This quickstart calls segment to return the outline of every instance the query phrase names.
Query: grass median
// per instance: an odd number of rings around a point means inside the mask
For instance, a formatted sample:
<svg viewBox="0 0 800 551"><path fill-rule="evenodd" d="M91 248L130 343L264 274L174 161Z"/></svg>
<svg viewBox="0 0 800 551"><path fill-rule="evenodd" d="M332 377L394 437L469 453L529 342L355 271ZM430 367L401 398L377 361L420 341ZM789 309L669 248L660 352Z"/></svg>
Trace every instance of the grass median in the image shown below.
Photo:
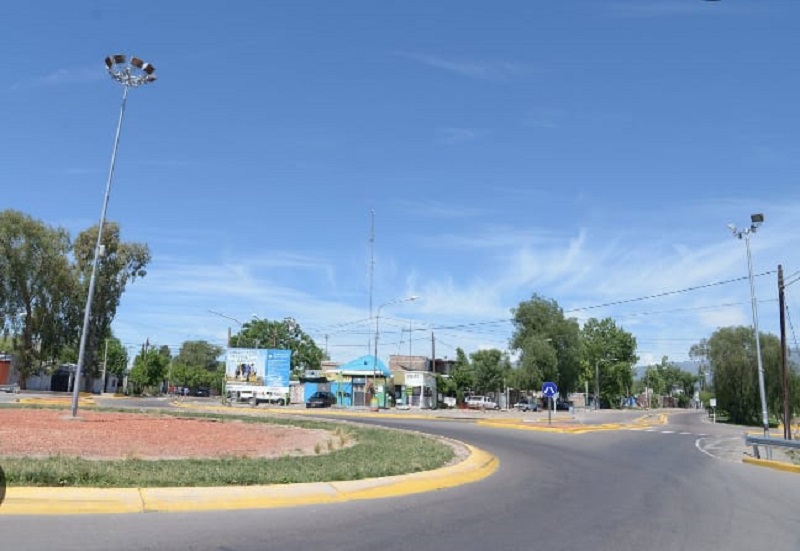
<svg viewBox="0 0 800 551"><path fill-rule="evenodd" d="M225 457L217 459L185 459L149 460L134 458L118 460L90 460L65 456L55 456L44 458L0 458L8 486L77 487L175 487L282 484L351 480L398 475L435 469L448 464L456 456L452 447L438 440L421 434L381 428L373 428L347 423L263 416L176 412L157 409L153 414L216 420L222 422L270 423L330 431L336 440L353 444L337 449L317 449L313 455L270 458ZM98 409L96 410L142 414L144 410Z"/></svg>

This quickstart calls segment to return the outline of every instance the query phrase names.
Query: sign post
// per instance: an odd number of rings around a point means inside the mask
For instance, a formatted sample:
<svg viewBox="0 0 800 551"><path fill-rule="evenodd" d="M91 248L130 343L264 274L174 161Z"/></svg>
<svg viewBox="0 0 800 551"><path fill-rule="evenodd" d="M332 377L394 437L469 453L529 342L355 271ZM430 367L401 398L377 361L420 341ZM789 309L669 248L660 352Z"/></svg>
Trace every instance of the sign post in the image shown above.
<svg viewBox="0 0 800 551"><path fill-rule="evenodd" d="M542 386L542 395L550 399L551 405L548 409L548 424L551 424L552 414L552 410L554 407L554 399L558 393L558 389L556 384L552 382L544 382Z"/></svg>

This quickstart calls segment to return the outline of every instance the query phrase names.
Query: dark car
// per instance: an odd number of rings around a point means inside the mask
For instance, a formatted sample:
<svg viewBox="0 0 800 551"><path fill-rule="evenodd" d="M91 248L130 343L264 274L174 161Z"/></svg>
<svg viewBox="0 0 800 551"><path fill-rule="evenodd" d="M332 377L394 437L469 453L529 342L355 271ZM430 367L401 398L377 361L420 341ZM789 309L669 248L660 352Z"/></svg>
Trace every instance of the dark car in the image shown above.
<svg viewBox="0 0 800 551"><path fill-rule="evenodd" d="M198 397L209 397L210 395L210 391L208 388L200 387L195 390L194 395Z"/></svg>
<svg viewBox="0 0 800 551"><path fill-rule="evenodd" d="M329 407L336 404L336 398L333 393L325 391L317 391L310 396L306 401L306 408L325 407Z"/></svg>

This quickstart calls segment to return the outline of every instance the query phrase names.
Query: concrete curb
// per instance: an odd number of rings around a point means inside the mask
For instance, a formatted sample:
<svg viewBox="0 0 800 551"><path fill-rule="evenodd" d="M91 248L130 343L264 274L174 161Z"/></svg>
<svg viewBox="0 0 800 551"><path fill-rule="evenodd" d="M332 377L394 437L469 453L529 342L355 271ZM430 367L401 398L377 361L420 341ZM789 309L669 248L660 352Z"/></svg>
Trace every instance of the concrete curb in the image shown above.
<svg viewBox="0 0 800 551"><path fill-rule="evenodd" d="M800 473L800 465L791 464L789 463L771 460L759 459L747 457L742 458L742 462L748 464L769 468L786 472L796 473Z"/></svg>
<svg viewBox="0 0 800 551"><path fill-rule="evenodd" d="M0 508L0 515L58 515L81 514L113 514L153 512L188 512L272 508L394 497L443 489L479 481L493 474L499 466L497 458L473 446L465 445L470 452L467 458L457 464L426 472L362 480L303 484L231 487L173 488L8 488L4 502Z"/></svg>

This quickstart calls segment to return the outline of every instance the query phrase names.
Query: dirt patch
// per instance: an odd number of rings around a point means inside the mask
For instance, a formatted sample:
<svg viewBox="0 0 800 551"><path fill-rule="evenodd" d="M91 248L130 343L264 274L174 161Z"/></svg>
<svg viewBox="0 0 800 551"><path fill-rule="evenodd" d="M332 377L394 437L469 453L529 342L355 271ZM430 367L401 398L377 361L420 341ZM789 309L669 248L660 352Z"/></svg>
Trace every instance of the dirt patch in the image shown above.
<svg viewBox="0 0 800 551"><path fill-rule="evenodd" d="M0 457L45 457L58 455L103 460L134 458L155 459L241 457L271 457L325 453L341 447L338 437L330 431L264 423L251 423L148 414L81 411L77 419L72 418L69 411L38 409L0 409Z"/></svg>

